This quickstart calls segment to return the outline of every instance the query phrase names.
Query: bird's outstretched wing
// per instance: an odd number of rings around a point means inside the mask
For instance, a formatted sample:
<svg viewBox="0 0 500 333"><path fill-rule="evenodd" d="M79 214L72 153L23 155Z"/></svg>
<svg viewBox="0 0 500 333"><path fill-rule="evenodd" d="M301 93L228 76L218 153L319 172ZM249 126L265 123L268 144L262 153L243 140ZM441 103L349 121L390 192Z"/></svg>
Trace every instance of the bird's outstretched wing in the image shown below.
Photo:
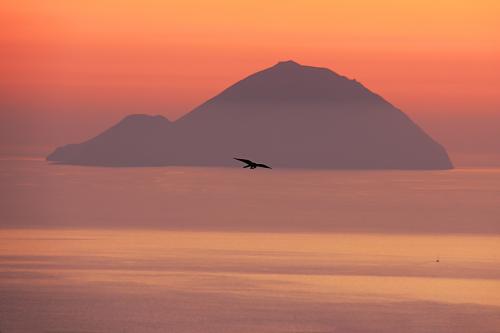
<svg viewBox="0 0 500 333"><path fill-rule="evenodd" d="M271 167L264 164L256 164L256 167L260 167L264 168L273 169Z"/></svg>
<svg viewBox="0 0 500 333"><path fill-rule="evenodd" d="M243 162L247 164L253 164L253 162L247 159L235 158L233 159Z"/></svg>

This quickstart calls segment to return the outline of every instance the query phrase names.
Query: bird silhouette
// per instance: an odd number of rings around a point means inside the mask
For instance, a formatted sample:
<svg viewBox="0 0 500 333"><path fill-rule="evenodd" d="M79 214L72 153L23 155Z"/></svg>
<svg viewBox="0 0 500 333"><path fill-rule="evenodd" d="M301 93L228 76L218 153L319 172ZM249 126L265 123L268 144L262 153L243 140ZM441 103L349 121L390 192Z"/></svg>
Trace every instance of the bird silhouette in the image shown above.
<svg viewBox="0 0 500 333"><path fill-rule="evenodd" d="M242 168L247 168L254 169L258 167L272 169L272 168L264 164L256 163L252 161L247 159L235 158L234 159L242 162L247 164Z"/></svg>

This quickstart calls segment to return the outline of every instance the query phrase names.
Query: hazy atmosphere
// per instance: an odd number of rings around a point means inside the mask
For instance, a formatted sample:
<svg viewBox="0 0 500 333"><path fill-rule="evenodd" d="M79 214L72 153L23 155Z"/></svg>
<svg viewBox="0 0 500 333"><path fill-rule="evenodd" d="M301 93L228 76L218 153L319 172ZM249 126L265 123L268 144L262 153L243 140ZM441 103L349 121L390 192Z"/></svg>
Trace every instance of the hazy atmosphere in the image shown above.
<svg viewBox="0 0 500 333"><path fill-rule="evenodd" d="M192 0L182 1L138 0L9 0L0 2L0 320L0 333L171 333L500 333L500 15L500 2L491 0L466 1L436 0L380 1L362 0L260 1Z"/></svg>

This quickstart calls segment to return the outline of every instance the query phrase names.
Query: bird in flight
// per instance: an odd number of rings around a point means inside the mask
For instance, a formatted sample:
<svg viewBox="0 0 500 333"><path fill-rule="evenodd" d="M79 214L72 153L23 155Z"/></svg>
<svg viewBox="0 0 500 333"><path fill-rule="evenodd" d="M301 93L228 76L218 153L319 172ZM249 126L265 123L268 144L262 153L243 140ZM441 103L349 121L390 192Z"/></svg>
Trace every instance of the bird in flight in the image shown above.
<svg viewBox="0 0 500 333"><path fill-rule="evenodd" d="M246 163L246 165L242 167L245 168L247 168L254 169L258 167L272 169L272 168L264 164L262 164L256 163L250 160L246 159L234 158L236 160Z"/></svg>

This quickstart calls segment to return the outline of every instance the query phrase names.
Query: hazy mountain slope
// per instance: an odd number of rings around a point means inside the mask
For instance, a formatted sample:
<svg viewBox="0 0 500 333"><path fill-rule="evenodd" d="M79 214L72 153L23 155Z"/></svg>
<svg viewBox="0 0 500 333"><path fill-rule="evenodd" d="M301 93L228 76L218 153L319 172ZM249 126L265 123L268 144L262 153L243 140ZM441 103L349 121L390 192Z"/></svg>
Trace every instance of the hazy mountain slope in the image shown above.
<svg viewBox="0 0 500 333"><path fill-rule="evenodd" d="M47 157L48 160L71 164L92 165L115 166L134 166L163 165L167 162L161 159L166 157L166 149L172 124L170 121L162 116L153 116L136 114L128 116L114 126L95 137L87 141L80 144L72 144L57 148L52 154Z"/></svg>

